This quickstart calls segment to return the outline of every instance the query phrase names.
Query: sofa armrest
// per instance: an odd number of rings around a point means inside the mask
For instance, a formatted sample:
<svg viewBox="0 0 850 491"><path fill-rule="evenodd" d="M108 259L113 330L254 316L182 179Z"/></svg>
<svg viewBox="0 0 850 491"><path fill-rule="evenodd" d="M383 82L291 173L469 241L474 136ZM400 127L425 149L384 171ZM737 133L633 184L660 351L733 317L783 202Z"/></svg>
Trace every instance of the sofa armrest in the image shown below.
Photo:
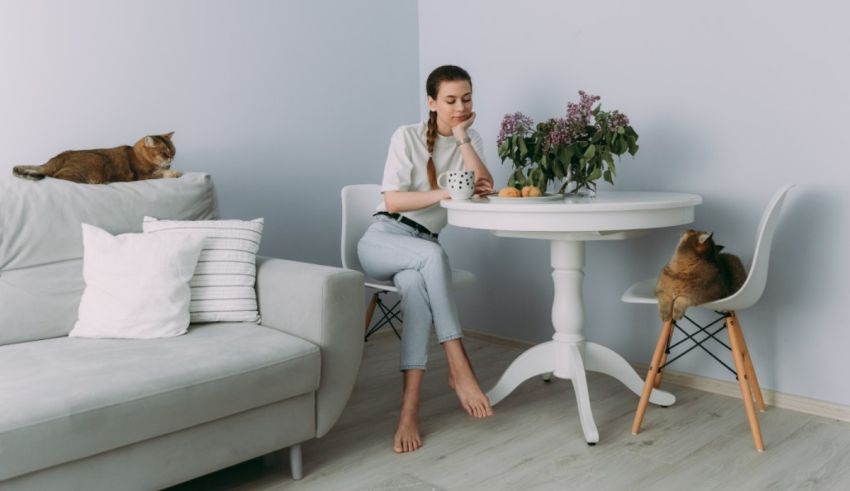
<svg viewBox="0 0 850 491"><path fill-rule="evenodd" d="M316 396L316 436L320 437L327 433L336 422L348 400L357 376L363 351L364 277L360 272L338 268L288 260L257 257L257 291L259 308L263 326L274 328L311 341L320 347L322 360L320 384Z"/></svg>

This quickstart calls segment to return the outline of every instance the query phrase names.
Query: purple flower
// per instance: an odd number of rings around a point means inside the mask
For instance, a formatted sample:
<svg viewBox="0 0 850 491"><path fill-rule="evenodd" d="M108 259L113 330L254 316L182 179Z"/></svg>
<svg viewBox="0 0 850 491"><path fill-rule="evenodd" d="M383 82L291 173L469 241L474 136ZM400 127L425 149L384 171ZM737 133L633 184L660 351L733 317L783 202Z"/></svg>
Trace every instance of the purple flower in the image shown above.
<svg viewBox="0 0 850 491"><path fill-rule="evenodd" d="M574 136L568 119L564 118L558 119L551 119L546 123L551 129L548 134L544 137L544 142L546 146L568 145L572 143Z"/></svg>
<svg viewBox="0 0 850 491"><path fill-rule="evenodd" d="M616 110L611 112L610 116L609 127L612 131L618 130L618 129L629 125L629 118L625 115Z"/></svg>
<svg viewBox="0 0 850 491"><path fill-rule="evenodd" d="M587 126L591 126L592 110L594 103L598 102L601 98L600 96L590 95L583 91L579 91L580 99L578 103L569 102L567 105L567 118L571 124L576 126L580 125Z"/></svg>
<svg viewBox="0 0 850 491"><path fill-rule="evenodd" d="M497 139L497 145L501 146L505 140L516 135L523 137L530 133L533 127L533 120L519 112L511 114L506 114L502 121L499 135Z"/></svg>

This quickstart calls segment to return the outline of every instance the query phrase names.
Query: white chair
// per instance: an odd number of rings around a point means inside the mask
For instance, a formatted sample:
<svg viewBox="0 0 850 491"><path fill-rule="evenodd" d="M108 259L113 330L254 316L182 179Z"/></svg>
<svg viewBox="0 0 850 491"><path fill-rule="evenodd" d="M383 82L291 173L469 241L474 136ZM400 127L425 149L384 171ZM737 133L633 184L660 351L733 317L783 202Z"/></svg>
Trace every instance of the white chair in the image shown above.
<svg viewBox="0 0 850 491"><path fill-rule="evenodd" d="M372 217L378 204L383 198L379 185L373 184L346 185L341 191L342 211L341 258L343 268L363 271L357 253L357 243L373 221ZM384 326L389 325L400 339L400 337L394 321L401 322L399 299L389 307L382 301L381 296L388 293L398 293L397 287L390 281L379 281L367 277L365 283L366 288L374 291L366 312L364 332L364 340L368 340L369 336ZM452 287L456 290L475 283L475 277L471 272L452 268ZM382 317L373 325L371 323L376 306L381 309Z"/></svg>
<svg viewBox="0 0 850 491"><path fill-rule="evenodd" d="M754 443L757 450L762 451L764 446L758 420L754 409L753 398L760 411L765 411L765 404L736 312L755 305L763 293L766 283L770 250L782 204L788 192L794 185L785 185L775 193L763 214L758 230L754 254L747 278L740 289L728 297L704 304L698 307L713 310L721 316L706 325L700 325L686 315L686 319L698 329L694 334L688 333L675 320L664 323L650 364L643 391L632 426L632 434L638 434L652 388L661 385L661 372L665 367L696 347L700 347L734 374L738 380ZM652 278L632 285L622 296L624 303L657 304L655 292L656 279ZM702 344L710 338L714 340L732 352L735 371ZM668 361L669 352L689 339L693 343L689 348ZM685 338L671 345L674 326L684 334ZM731 347L715 336L724 328L728 329L728 337ZM701 333L705 336L698 340L694 337ZM719 322L719 327L708 330Z"/></svg>

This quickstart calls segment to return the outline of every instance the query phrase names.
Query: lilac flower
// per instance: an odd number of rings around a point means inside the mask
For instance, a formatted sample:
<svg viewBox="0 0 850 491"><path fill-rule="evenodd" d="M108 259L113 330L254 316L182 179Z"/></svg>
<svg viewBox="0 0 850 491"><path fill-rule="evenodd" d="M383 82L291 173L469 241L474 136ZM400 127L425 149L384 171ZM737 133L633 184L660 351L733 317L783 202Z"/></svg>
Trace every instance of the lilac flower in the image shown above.
<svg viewBox="0 0 850 491"><path fill-rule="evenodd" d="M499 135L497 139L497 145L501 146L505 140L516 135L523 137L531 132L534 124L532 119L524 115L520 111L512 114L506 114L502 121Z"/></svg>
<svg viewBox="0 0 850 491"><path fill-rule="evenodd" d="M621 128L625 127L629 125L629 118L625 115L616 110L613 110L610 115L609 127L613 132Z"/></svg>
<svg viewBox="0 0 850 491"><path fill-rule="evenodd" d="M551 119L546 123L551 129L548 134L544 137L544 142L546 146L568 145L572 143L574 138L574 135L571 129L569 120L565 118L561 118L559 119Z"/></svg>
<svg viewBox="0 0 850 491"><path fill-rule="evenodd" d="M571 124L576 126L580 125L587 126L591 126L592 110L593 104L599 101L602 97L594 95L589 95L583 91L579 91L580 99L578 103L569 102L567 105L567 118Z"/></svg>

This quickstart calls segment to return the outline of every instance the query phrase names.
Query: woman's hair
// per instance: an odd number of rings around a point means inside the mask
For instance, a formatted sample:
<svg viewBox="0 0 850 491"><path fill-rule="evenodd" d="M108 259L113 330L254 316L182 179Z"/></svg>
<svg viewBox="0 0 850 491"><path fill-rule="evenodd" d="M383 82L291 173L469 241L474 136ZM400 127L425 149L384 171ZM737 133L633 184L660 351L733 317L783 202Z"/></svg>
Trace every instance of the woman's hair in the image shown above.
<svg viewBox="0 0 850 491"><path fill-rule="evenodd" d="M433 70L428 77L426 81L426 95L436 100L440 84L447 81L468 81L471 87L472 83L470 75L462 68L452 65L443 65ZM427 165L427 172L430 185L432 190L438 188L435 164L433 160L433 152L435 143L437 136L437 116L435 111L429 111L429 116L426 135L426 141L429 158Z"/></svg>

